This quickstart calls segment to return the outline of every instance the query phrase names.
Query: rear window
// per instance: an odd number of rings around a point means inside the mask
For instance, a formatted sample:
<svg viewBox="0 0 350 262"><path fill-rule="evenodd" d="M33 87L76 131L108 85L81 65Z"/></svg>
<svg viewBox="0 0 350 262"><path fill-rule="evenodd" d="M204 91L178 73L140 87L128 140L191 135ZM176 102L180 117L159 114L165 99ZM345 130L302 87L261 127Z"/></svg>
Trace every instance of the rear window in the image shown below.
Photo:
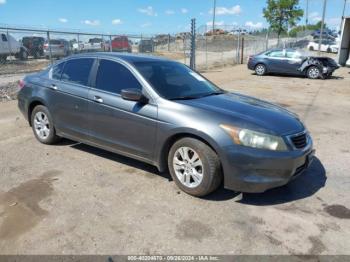
<svg viewBox="0 0 350 262"><path fill-rule="evenodd" d="M55 45L60 45L62 42L63 41L57 40L50 40L50 44Z"/></svg>
<svg viewBox="0 0 350 262"><path fill-rule="evenodd" d="M65 64L63 72L61 79L63 81L87 86L90 73L94 60L93 58L82 58L78 59L68 60Z"/></svg>

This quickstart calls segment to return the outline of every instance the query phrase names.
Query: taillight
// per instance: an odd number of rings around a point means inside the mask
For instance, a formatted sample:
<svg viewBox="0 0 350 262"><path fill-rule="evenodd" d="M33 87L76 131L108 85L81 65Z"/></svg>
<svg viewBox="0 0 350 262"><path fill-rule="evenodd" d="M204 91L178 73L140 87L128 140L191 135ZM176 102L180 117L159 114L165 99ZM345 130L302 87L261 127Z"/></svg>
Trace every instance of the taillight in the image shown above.
<svg viewBox="0 0 350 262"><path fill-rule="evenodd" d="M18 87L21 89L25 87L25 81L23 80L19 80L18 83Z"/></svg>
<svg viewBox="0 0 350 262"><path fill-rule="evenodd" d="M64 46L65 45L61 44L60 43L59 48L64 48Z"/></svg>
<svg viewBox="0 0 350 262"><path fill-rule="evenodd" d="M44 49L48 49L48 44L44 44Z"/></svg>

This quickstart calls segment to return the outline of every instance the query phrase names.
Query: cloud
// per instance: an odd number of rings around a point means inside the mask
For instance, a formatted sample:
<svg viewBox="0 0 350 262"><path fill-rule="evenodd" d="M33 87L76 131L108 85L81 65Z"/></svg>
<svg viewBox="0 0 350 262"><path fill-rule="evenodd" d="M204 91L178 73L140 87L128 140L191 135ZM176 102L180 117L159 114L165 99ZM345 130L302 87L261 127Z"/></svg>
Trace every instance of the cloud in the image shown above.
<svg viewBox="0 0 350 262"><path fill-rule="evenodd" d="M6 0L0 0L0 6L2 4L6 4Z"/></svg>
<svg viewBox="0 0 350 262"><path fill-rule="evenodd" d="M225 24L224 21L216 21L215 24L215 26L221 26ZM208 26L212 26L213 22L211 21L209 21L205 24Z"/></svg>
<svg viewBox="0 0 350 262"><path fill-rule="evenodd" d="M175 14L175 11L173 10L166 10L165 13L167 15L171 15Z"/></svg>
<svg viewBox="0 0 350 262"><path fill-rule="evenodd" d="M259 29L263 28L263 23L261 22L254 23L251 21L249 21L245 23L245 26L250 27L252 29Z"/></svg>
<svg viewBox="0 0 350 262"><path fill-rule="evenodd" d="M142 28L149 27L153 24L149 22L145 23L141 25Z"/></svg>
<svg viewBox="0 0 350 262"><path fill-rule="evenodd" d="M216 10L216 15L239 15L242 11L240 5L234 5L236 6L228 7L217 7ZM208 12L211 14L213 14L213 9L212 9Z"/></svg>
<svg viewBox="0 0 350 262"><path fill-rule="evenodd" d="M152 6L148 6L145 8L140 8L139 7L138 12L145 14L149 16L157 16L157 14L154 10Z"/></svg>
<svg viewBox="0 0 350 262"><path fill-rule="evenodd" d="M309 15L309 20L313 22L317 22L321 20L322 19L318 12L311 12Z"/></svg>
<svg viewBox="0 0 350 262"><path fill-rule="evenodd" d="M183 8L180 10L182 14L184 14L188 13L188 9L184 8Z"/></svg>
<svg viewBox="0 0 350 262"><path fill-rule="evenodd" d="M115 25L119 25L123 23L124 22L120 19L114 19L113 21L112 19L112 24Z"/></svg>
<svg viewBox="0 0 350 262"><path fill-rule="evenodd" d="M97 26L100 25L100 21L98 20L84 20L83 23L87 25L93 26Z"/></svg>
<svg viewBox="0 0 350 262"><path fill-rule="evenodd" d="M58 21L62 23L67 23L68 21L68 19L64 18L59 18Z"/></svg>

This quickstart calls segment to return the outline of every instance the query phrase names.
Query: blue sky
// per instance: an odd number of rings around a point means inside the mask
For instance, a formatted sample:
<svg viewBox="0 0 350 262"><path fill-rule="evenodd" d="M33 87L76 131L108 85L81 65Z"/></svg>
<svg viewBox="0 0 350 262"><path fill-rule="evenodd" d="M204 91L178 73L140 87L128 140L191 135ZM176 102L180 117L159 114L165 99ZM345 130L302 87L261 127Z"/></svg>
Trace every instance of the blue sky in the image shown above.
<svg viewBox="0 0 350 262"><path fill-rule="evenodd" d="M27 26L37 26L54 29L75 29L105 33L171 33L188 30L190 18L197 18L197 25L211 24L213 0L97 0L25 0L0 0L0 24ZM262 9L266 4L266 0L217 0L217 25L225 24L232 25L246 25L258 29L267 25L262 15ZM331 27L336 28L340 21L344 0L328 0L326 20ZM309 22L316 22L321 18L323 0L309 0L310 4L309 11ZM347 1L346 14L350 17L350 0ZM300 0L300 6L305 8L307 0Z"/></svg>

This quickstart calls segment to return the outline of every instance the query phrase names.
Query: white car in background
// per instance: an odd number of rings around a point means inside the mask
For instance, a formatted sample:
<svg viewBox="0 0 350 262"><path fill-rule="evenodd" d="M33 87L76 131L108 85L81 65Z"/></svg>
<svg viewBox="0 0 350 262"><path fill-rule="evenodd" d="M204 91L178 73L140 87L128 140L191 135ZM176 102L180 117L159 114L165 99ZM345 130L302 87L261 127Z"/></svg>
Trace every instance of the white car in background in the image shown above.
<svg viewBox="0 0 350 262"><path fill-rule="evenodd" d="M321 45L320 51L323 52L334 53L338 53L338 46L334 41L328 40L322 40ZM319 42L317 41L313 42L309 42L308 47L307 45L308 50L313 51L319 51Z"/></svg>
<svg viewBox="0 0 350 262"><path fill-rule="evenodd" d="M0 30L0 62L2 63L6 61L8 56L14 55L17 58L21 58L19 59L24 60L28 59L28 50L18 41L12 36L6 32L1 32Z"/></svg>

